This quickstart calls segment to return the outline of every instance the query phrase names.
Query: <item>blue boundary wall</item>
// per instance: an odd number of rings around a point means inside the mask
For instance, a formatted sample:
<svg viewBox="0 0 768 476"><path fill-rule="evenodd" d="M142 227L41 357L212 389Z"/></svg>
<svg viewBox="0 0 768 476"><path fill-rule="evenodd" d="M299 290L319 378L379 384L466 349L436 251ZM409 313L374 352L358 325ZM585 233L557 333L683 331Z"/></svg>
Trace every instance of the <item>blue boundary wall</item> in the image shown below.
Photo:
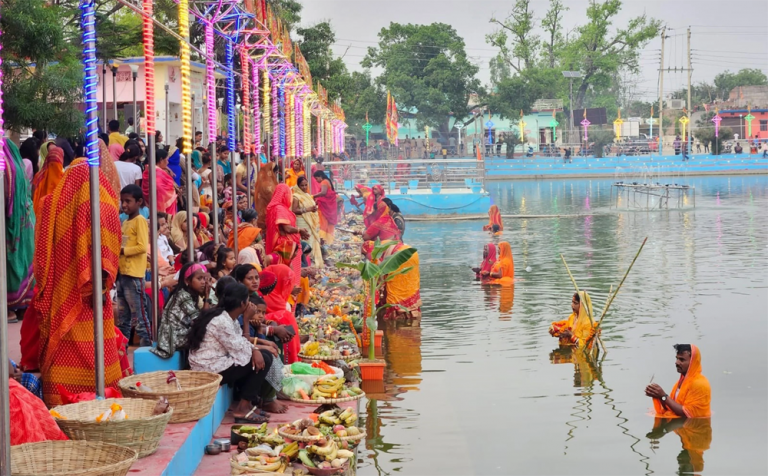
<svg viewBox="0 0 768 476"><path fill-rule="evenodd" d="M486 192L474 192L467 189L460 191L452 191L445 193L414 193L402 194L398 191L386 194L406 218L420 216L419 217L486 214L491 204L490 194ZM345 211L349 212L356 209L345 199Z"/></svg>
<svg viewBox="0 0 768 476"><path fill-rule="evenodd" d="M561 158L518 158L514 159L496 158L485 159L486 180L504 180L549 177L570 177L577 176L588 177L613 176L619 173L628 173L648 171L656 175L705 174L768 174L768 159L762 159L762 155L731 154L727 155L692 155L690 160L683 162L681 156L627 156L596 158L573 157L571 162L567 163Z"/></svg>

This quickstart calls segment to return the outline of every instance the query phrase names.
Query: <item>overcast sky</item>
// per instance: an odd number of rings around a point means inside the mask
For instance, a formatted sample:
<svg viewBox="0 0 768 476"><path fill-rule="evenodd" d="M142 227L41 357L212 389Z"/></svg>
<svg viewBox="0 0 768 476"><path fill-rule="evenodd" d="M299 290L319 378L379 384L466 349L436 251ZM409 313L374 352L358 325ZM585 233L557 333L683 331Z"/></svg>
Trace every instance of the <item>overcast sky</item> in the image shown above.
<svg viewBox="0 0 768 476"><path fill-rule="evenodd" d="M686 46L686 27L692 26L693 83L712 80L716 74L726 69L733 71L748 67L761 69L768 74L768 0L624 0L624 6L615 23L624 27L628 19L644 14L664 21L669 28L665 57L665 67L687 67ZM440 22L452 25L465 40L468 54L480 68L479 77L486 84L489 79L488 61L496 51L485 42L485 35L495 30L489 22L490 17L506 18L515 0L303 0L302 24L306 26L329 19L338 36L334 49L337 55L346 53L344 59L351 69L361 69L359 65L368 47L376 44L378 31L392 22L425 24ZM658 74L661 40L657 38L649 43L642 55L640 65L642 69L638 78L637 93L645 99L658 97ZM564 0L564 4L570 8L565 17L565 30L586 22L585 10L590 0ZM668 91L688 85L686 73L665 73L664 90ZM547 8L549 0L532 0L532 8L539 23Z"/></svg>

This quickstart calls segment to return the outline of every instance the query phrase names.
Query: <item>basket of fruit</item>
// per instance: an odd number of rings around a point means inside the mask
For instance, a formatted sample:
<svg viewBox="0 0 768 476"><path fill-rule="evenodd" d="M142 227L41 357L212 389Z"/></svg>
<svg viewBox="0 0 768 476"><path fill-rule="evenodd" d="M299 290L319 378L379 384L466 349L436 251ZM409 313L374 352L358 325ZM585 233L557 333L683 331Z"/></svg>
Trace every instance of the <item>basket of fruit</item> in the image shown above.
<svg viewBox="0 0 768 476"><path fill-rule="evenodd" d="M283 366L283 373L285 378L295 377L305 382L311 387L321 376L328 375L333 375L339 377L344 377L344 371L337 367L330 366L324 361L311 361L311 363L307 362L294 362L293 364ZM310 375L309 372L315 372Z"/></svg>
<svg viewBox="0 0 768 476"><path fill-rule="evenodd" d="M362 440L366 435L365 431L359 429L356 425L358 418L357 414L350 408L342 410L338 407L331 410L326 411L318 415L318 419L317 426L322 434L327 436L340 442L346 442L353 443Z"/></svg>
<svg viewBox="0 0 768 476"><path fill-rule="evenodd" d="M334 375L326 375L318 378L312 386L312 391L310 395L299 388L298 395L289 395L290 399L295 402L311 404L322 403L328 404L352 401L362 398L365 394L359 387L344 387L345 379Z"/></svg>
<svg viewBox="0 0 768 476"><path fill-rule="evenodd" d="M278 428L278 434L287 441L310 442L317 441L324 437L319 428L315 427L313 419L305 418L283 426Z"/></svg>
<svg viewBox="0 0 768 476"><path fill-rule="evenodd" d="M51 412L62 431L72 440L96 441L124 446L137 451L139 459L152 454L158 449L159 442L173 413L172 409L165 404L143 399L126 398L117 399L93 400L55 407Z"/></svg>
<svg viewBox="0 0 768 476"><path fill-rule="evenodd" d="M339 448L339 444L335 441L331 439L323 439L310 445L299 451L298 457L301 464L310 474L321 476L344 473L349 467L349 463L354 457L354 453L349 450Z"/></svg>
<svg viewBox="0 0 768 476"><path fill-rule="evenodd" d="M230 463L232 475L268 473L284 473L292 461L298 462L299 444L296 440L290 443L285 443L283 439L273 432L268 432L261 443L254 447L250 447L239 453L232 456Z"/></svg>
<svg viewBox="0 0 768 476"><path fill-rule="evenodd" d="M354 347L347 342L343 342L338 346L332 342L326 341L321 342L315 341L304 343L299 355L300 359L311 362L315 360L328 361L342 360L347 361L359 359L360 355Z"/></svg>

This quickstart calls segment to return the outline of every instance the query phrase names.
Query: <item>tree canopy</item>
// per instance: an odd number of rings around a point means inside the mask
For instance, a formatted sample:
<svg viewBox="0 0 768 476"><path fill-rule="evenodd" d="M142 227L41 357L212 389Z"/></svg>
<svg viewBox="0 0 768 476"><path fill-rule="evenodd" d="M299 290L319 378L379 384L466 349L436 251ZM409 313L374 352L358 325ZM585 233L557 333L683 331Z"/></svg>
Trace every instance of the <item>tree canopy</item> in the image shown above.
<svg viewBox="0 0 768 476"><path fill-rule="evenodd" d="M468 103L470 94L480 89L480 83L475 77L479 69L468 60L463 39L450 25L436 23L421 25L391 23L388 28L383 28L379 33L378 47L370 47L362 63L363 67L379 67L384 70L375 82L394 94L399 108L414 113L420 127L426 125L438 128L444 132L448 131L449 116L464 117L469 113Z"/></svg>

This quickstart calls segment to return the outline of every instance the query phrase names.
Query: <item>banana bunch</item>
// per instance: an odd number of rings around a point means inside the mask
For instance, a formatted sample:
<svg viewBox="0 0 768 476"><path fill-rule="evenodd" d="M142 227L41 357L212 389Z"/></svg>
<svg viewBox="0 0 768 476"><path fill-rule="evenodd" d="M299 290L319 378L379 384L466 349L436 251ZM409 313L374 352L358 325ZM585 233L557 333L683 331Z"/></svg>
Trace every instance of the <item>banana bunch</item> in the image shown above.
<svg viewBox="0 0 768 476"><path fill-rule="evenodd" d="M337 416L335 410L328 410L328 411L321 413L318 417L320 423L332 426L341 424L342 420Z"/></svg>
<svg viewBox="0 0 768 476"><path fill-rule="evenodd" d="M332 461L337 458L338 453L339 449L337 443L333 440L326 440L325 445L321 446L319 441L317 444L306 447L307 451L320 457L326 461Z"/></svg>
<svg viewBox="0 0 768 476"><path fill-rule="evenodd" d="M282 456L274 457L268 457L262 455L255 459L250 460L247 464L248 467L261 471L268 472L284 473L288 465L288 459Z"/></svg>
<svg viewBox="0 0 768 476"><path fill-rule="evenodd" d="M307 356L314 356L318 354L320 345L318 341L312 341L314 342L309 342L305 344L302 350L302 354L306 355Z"/></svg>
<svg viewBox="0 0 768 476"><path fill-rule="evenodd" d="M282 456L286 456L289 460L293 460L298 456L299 450L299 446L298 442L294 441L291 443L286 445L281 449L280 454Z"/></svg>
<svg viewBox="0 0 768 476"><path fill-rule="evenodd" d="M346 408L338 417L346 427L353 426L356 422L358 417L352 410L351 408Z"/></svg>
<svg viewBox="0 0 768 476"><path fill-rule="evenodd" d="M317 380L313 386L312 399L327 398L333 398L338 395L343 388L345 380L344 378L331 375L327 375Z"/></svg>

